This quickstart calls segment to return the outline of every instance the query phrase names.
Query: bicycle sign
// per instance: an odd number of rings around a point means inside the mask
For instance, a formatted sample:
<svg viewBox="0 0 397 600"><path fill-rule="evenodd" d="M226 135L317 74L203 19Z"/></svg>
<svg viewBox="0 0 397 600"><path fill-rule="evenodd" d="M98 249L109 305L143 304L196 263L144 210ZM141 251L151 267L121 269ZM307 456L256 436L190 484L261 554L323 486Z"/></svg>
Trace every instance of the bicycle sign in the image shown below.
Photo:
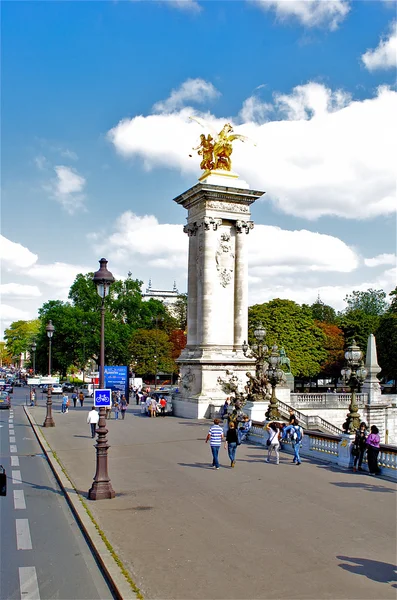
<svg viewBox="0 0 397 600"><path fill-rule="evenodd" d="M109 389L95 389L94 392L94 406L97 407L111 407L111 390Z"/></svg>

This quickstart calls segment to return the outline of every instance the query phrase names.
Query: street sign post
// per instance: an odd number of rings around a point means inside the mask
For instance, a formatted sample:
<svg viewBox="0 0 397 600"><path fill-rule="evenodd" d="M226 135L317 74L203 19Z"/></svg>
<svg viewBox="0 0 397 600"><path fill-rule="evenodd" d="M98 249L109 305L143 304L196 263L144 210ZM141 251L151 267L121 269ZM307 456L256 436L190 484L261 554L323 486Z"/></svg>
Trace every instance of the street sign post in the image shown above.
<svg viewBox="0 0 397 600"><path fill-rule="evenodd" d="M111 390L109 389L95 389L94 392L94 406L97 407L111 407Z"/></svg>

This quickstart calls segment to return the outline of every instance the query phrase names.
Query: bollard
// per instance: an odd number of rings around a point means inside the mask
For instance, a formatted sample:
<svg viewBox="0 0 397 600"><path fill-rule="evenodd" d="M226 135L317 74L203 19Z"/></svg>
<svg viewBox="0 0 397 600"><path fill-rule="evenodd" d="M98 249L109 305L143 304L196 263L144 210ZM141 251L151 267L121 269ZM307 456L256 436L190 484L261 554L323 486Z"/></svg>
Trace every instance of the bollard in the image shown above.
<svg viewBox="0 0 397 600"><path fill-rule="evenodd" d="M6 496L7 492L7 484L6 473L4 468L1 464L0 467L0 496Z"/></svg>

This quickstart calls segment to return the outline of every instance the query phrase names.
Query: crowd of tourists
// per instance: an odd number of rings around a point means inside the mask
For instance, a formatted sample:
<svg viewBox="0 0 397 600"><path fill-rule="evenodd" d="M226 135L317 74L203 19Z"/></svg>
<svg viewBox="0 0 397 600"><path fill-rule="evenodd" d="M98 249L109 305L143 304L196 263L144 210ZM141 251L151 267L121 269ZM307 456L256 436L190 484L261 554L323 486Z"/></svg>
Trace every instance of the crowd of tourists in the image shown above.
<svg viewBox="0 0 397 600"><path fill-rule="evenodd" d="M237 448L246 438L250 430L252 423L248 416L244 414L238 406L231 411L228 398L221 410L221 419L216 418L210 428L206 438L206 443L210 443L212 458L212 468L219 469L219 452L223 442L228 452L231 468L235 467ZM293 451L292 463L298 466L302 463L300 452L304 435L303 429L300 425L293 409L291 407L288 423L274 421L270 422L265 426L268 433L266 462L270 463L274 454L274 461L277 466L280 461L280 449L283 442L287 442L291 444ZM377 426L372 425L368 435L366 423L361 423L359 429L357 429L352 447L352 454L354 458L353 472L362 471L362 464L366 452L369 472L371 476L381 473L378 464L378 456L380 448L380 438Z"/></svg>

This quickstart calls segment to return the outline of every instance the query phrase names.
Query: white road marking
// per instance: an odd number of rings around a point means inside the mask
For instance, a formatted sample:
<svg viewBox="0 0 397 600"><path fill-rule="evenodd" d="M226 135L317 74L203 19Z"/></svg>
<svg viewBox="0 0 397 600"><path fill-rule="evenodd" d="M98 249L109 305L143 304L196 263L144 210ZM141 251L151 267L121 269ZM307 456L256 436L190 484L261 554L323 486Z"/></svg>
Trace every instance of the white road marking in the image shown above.
<svg viewBox="0 0 397 600"><path fill-rule="evenodd" d="M17 453L17 446L15 445L10 445L10 453Z"/></svg>
<svg viewBox="0 0 397 600"><path fill-rule="evenodd" d="M19 550L32 550L32 544L31 539L28 519L16 519L16 526L17 548Z"/></svg>
<svg viewBox="0 0 397 600"><path fill-rule="evenodd" d="M13 428L14 426L14 424L13 423L9 423L9 428Z"/></svg>
<svg viewBox="0 0 397 600"><path fill-rule="evenodd" d="M26 505L25 501L24 492L23 490L18 489L13 491L14 499L14 507L16 510L21 509L26 509Z"/></svg>
<svg viewBox="0 0 397 600"><path fill-rule="evenodd" d="M10 436L10 443L15 443L16 441L16 440L15 436Z"/></svg>
<svg viewBox="0 0 397 600"><path fill-rule="evenodd" d="M20 586L21 600L40 600L40 596L35 567L19 567L19 574Z"/></svg>
<svg viewBox="0 0 397 600"><path fill-rule="evenodd" d="M20 466L19 463L19 457L17 456L11 456L11 467L16 467Z"/></svg>
<svg viewBox="0 0 397 600"><path fill-rule="evenodd" d="M13 470L12 473L12 484L22 484L21 476L21 472L18 470Z"/></svg>

